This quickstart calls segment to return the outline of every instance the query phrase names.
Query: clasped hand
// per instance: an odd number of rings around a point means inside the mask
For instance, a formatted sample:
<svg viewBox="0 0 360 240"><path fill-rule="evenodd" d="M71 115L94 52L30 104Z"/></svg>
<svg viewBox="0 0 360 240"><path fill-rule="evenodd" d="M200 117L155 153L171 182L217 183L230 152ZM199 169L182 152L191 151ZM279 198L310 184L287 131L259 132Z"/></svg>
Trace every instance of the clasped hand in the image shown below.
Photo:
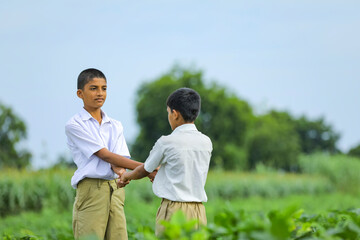
<svg viewBox="0 0 360 240"><path fill-rule="evenodd" d="M129 185L130 181L129 177L130 173L126 172L124 172L117 180L117 186L120 188L125 187L128 183Z"/></svg>
<svg viewBox="0 0 360 240"><path fill-rule="evenodd" d="M125 182L121 182L120 178L126 173L126 169L121 167L118 167L114 165L111 166L113 170L119 177L116 182L117 182L117 186L120 188L125 187L130 181Z"/></svg>
<svg viewBox="0 0 360 240"><path fill-rule="evenodd" d="M132 179L138 179L148 176L151 182L153 182L159 168L158 168L150 174L143 169L143 165L142 165L138 167L132 172L126 172L126 170L122 168L119 168L115 166L112 166L113 170L119 175L119 178L117 180L117 186L120 188L124 187L128 184L129 184Z"/></svg>

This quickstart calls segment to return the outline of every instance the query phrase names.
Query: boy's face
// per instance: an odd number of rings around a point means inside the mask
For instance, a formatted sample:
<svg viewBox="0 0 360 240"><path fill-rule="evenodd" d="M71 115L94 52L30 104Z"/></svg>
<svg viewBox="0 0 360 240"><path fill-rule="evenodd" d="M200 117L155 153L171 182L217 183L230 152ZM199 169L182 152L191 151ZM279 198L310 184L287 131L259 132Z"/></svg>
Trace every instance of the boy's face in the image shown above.
<svg viewBox="0 0 360 240"><path fill-rule="evenodd" d="M106 93L107 87L106 80L103 78L94 78L91 80L86 84L85 85L83 89L78 89L77 94L77 96L83 100L84 104L84 108L88 110L95 110L102 107L106 99Z"/></svg>

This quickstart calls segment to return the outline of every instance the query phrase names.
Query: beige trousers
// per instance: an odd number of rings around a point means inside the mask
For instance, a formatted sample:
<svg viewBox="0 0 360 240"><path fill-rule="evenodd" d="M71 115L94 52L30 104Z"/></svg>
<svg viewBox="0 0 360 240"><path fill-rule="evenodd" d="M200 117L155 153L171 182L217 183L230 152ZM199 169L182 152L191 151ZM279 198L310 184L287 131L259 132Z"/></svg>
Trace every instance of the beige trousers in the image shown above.
<svg viewBox="0 0 360 240"><path fill-rule="evenodd" d="M169 222L171 218L174 213L179 210L183 211L183 212L189 221L191 219L195 219L199 220L199 224L195 227L199 229L199 225L204 225L208 224L207 223L206 213L204 205L200 202L176 202L165 199L162 199L162 201L157 213L156 220L156 225L155 232L156 236L160 236L164 230L164 226L160 223L164 220Z"/></svg>
<svg viewBox="0 0 360 240"><path fill-rule="evenodd" d="M77 184L76 196L73 208L73 230L75 239L80 239L88 237L94 237L101 240L105 239L108 240L126 240L128 239L127 235L126 222L124 211L125 191L123 188L117 188L115 180L108 180L85 178Z"/></svg>

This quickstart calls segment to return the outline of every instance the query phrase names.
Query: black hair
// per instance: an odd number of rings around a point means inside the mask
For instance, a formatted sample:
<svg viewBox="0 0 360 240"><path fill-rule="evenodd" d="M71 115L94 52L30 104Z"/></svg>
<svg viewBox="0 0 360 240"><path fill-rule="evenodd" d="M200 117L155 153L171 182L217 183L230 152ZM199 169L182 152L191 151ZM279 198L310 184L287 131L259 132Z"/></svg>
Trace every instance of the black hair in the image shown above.
<svg viewBox="0 0 360 240"><path fill-rule="evenodd" d="M197 117L200 111L201 103L201 98L199 94L194 90L189 88L180 88L175 91L171 94L169 96L166 103L168 107L172 110L176 110L179 111L186 123L187 122L194 122Z"/></svg>
<svg viewBox="0 0 360 240"><path fill-rule="evenodd" d="M103 78L106 82L106 78L105 76L100 70L92 68L91 68L83 70L80 74L79 74L77 82L77 88L82 90L87 83L95 78Z"/></svg>

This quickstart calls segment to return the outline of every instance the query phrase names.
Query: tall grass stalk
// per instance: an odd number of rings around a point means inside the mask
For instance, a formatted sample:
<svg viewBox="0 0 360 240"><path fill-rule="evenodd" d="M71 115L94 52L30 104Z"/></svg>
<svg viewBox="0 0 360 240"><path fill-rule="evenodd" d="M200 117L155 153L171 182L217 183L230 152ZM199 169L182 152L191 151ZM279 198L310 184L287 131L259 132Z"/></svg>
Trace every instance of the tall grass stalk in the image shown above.
<svg viewBox="0 0 360 240"><path fill-rule="evenodd" d="M334 156L323 154L314 154L310 155L302 156L299 161L301 169L303 173L315 175L315 174L323 176L329 179L333 185L335 185L338 190L342 191L356 194L360 193L360 159L343 155L338 155Z"/></svg>
<svg viewBox="0 0 360 240"><path fill-rule="evenodd" d="M75 194L75 192L70 185L71 172L67 170L51 170L31 171L31 172L24 170L20 171L12 169L6 169L1 172L0 183L0 216L4 216L10 214L16 214L25 211L32 210L37 211L47 206L59 209L69 208L73 202Z"/></svg>

